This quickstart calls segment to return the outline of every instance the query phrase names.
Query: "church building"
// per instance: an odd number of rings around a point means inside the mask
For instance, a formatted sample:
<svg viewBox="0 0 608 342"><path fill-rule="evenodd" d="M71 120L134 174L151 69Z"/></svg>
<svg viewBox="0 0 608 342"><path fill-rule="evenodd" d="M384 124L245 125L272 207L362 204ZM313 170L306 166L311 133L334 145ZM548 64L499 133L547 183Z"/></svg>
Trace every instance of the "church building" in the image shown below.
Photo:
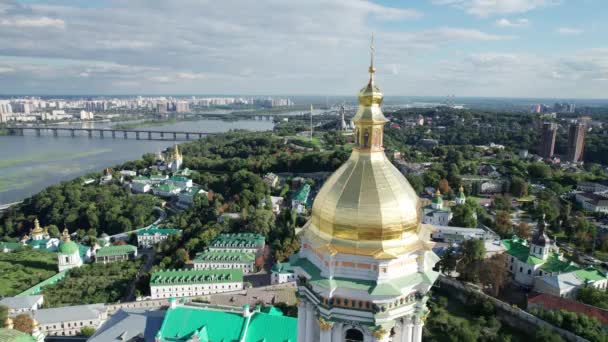
<svg viewBox="0 0 608 342"><path fill-rule="evenodd" d="M420 342L426 313L427 294L439 274L431 269L439 259L432 251L433 244L429 241L430 227L421 224L419 198L404 176L395 168L385 155L383 145L383 128L387 121L381 110L383 96L374 81L373 48L368 83L359 93L359 108L353 120L355 124L355 145L349 159L328 179L319 192L312 207L312 217L301 233L301 250L290 259L298 284L298 342L388 341Z"/></svg>

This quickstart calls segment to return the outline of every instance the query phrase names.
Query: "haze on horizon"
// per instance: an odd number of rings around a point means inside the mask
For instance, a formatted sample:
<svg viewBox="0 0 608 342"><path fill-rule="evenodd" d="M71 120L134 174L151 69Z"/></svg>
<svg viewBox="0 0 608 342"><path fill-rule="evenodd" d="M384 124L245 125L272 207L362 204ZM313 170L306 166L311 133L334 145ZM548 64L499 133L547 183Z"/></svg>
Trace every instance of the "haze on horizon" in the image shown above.
<svg viewBox="0 0 608 342"><path fill-rule="evenodd" d="M411 1L319 0L208 1L196 0L157 1L132 0L0 0L0 94L235 94L352 95L365 83L369 54L369 36L376 32L376 64L379 84L386 95L518 97L607 98L605 90L608 86L608 23L605 19L608 3L604 0L418 0Z"/></svg>

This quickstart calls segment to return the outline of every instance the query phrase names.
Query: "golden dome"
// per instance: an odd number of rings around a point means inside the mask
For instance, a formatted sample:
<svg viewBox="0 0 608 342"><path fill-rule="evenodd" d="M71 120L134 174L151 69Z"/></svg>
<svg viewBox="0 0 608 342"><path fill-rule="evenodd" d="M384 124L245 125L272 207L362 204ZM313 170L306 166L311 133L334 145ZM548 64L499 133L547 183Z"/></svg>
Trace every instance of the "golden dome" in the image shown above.
<svg viewBox="0 0 608 342"><path fill-rule="evenodd" d="M312 210L312 218L307 227L307 235L312 239L319 239L327 243L329 249L362 255L381 256L389 254L393 251L405 248L404 240L414 244L421 243L417 237L420 225L420 202L418 196L406 179L388 159L384 153L383 144L383 126L388 121L381 112L382 94L374 82L373 51L372 47L372 61L369 69L370 75L369 81L359 94L359 108L353 120L356 126L355 133L355 145L348 161L329 177L315 199Z"/></svg>
<svg viewBox="0 0 608 342"><path fill-rule="evenodd" d="M32 235L40 235L44 233L44 230L40 227L39 220L36 218L34 221L34 228L31 232Z"/></svg>

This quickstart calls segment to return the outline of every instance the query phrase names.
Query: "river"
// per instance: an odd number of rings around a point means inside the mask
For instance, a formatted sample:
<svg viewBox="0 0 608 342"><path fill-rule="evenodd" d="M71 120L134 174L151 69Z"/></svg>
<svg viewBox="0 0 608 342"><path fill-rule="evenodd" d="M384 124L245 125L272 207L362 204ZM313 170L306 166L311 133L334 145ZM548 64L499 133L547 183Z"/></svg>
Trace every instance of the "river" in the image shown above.
<svg viewBox="0 0 608 342"><path fill-rule="evenodd" d="M48 133L38 137L30 130L25 136L0 136L0 204L15 202L35 194L50 185L119 164L126 161L140 158L145 153L155 153L174 144L172 140L160 141L137 140L107 137L103 139L96 137L90 138L81 135L74 137L63 136L55 137ZM273 121L255 120L223 121L219 120L179 121L178 122L161 126L154 126L149 129L161 131L183 131L212 133L217 132L226 132L233 129L243 129L260 131L273 129ZM109 123L87 123L86 127L108 128Z"/></svg>

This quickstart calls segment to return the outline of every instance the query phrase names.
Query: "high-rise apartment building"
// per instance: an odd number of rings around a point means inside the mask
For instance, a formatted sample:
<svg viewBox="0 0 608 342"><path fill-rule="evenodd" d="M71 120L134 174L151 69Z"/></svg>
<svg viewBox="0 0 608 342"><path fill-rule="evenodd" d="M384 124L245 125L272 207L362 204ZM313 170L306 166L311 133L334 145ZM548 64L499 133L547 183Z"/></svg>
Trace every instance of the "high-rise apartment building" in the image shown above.
<svg viewBox="0 0 608 342"><path fill-rule="evenodd" d="M580 120L576 122L571 124L569 128L568 143L568 151L567 160L573 162L578 162L583 160L584 143L586 134L586 123Z"/></svg>
<svg viewBox="0 0 608 342"><path fill-rule="evenodd" d="M553 157L555 144L557 129L557 124L550 122L543 122L541 129L541 143L539 149L539 155L544 158L549 158Z"/></svg>

